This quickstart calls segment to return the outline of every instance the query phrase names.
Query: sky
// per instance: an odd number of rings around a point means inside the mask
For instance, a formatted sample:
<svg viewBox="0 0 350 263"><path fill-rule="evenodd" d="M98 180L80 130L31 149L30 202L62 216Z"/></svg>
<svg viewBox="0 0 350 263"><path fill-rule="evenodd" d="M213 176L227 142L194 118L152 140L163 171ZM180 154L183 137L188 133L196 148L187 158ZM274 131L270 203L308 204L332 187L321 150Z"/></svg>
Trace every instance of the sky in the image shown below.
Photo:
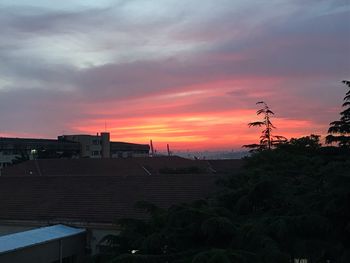
<svg viewBox="0 0 350 263"><path fill-rule="evenodd" d="M350 78L350 0L122 0L74 0L66 1L22 0L0 0L0 136L53 138L63 134L94 134L105 131L110 132L113 140L148 144L151 138L157 149L165 149L167 142L173 150L200 150L239 149L243 144L256 143L260 132L259 128L248 128L248 122L259 120L256 115L257 101L265 101L276 114L272 121L278 129L274 133L290 138L313 134L325 135L330 122L338 118L346 88L340 81Z"/></svg>

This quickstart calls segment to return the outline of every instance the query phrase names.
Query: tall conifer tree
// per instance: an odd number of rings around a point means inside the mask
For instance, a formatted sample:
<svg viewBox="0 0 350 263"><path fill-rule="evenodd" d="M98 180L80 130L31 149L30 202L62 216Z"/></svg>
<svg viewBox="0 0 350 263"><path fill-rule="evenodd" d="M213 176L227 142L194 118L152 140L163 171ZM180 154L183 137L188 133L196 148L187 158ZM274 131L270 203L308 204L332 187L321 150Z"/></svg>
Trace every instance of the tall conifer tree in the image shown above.
<svg viewBox="0 0 350 263"><path fill-rule="evenodd" d="M340 113L340 120L331 122L328 131L329 135L326 138L326 142L329 143L336 143L341 147L350 147L350 90L349 90L344 98L344 102L342 106L346 109L341 112ZM350 88L350 81L347 80L341 81Z"/></svg>
<svg viewBox="0 0 350 263"><path fill-rule="evenodd" d="M263 119L262 121L258 121L252 122L247 125L250 127L263 127L260 138L260 143L258 144L254 144L244 145L243 147L254 149L259 149L261 150L266 149L270 149L275 145L282 143L287 142L287 139L285 137L272 134L273 129L277 128L272 124L271 119L274 114L274 113L264 101L261 101L256 103L258 105L263 105L263 107L257 111L257 115L263 115Z"/></svg>

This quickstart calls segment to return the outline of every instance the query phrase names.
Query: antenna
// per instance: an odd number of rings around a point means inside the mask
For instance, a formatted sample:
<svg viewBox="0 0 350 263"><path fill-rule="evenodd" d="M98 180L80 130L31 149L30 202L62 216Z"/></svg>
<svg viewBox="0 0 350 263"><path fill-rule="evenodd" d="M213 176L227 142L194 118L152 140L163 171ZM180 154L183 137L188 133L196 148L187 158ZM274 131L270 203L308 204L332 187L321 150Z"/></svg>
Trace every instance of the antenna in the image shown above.
<svg viewBox="0 0 350 263"><path fill-rule="evenodd" d="M107 132L107 122L105 120L105 132Z"/></svg>
<svg viewBox="0 0 350 263"><path fill-rule="evenodd" d="M151 156L152 158L154 155L154 149L152 140L150 140Z"/></svg>
<svg viewBox="0 0 350 263"><path fill-rule="evenodd" d="M171 155L169 144L167 144L167 148L168 156L172 156Z"/></svg>

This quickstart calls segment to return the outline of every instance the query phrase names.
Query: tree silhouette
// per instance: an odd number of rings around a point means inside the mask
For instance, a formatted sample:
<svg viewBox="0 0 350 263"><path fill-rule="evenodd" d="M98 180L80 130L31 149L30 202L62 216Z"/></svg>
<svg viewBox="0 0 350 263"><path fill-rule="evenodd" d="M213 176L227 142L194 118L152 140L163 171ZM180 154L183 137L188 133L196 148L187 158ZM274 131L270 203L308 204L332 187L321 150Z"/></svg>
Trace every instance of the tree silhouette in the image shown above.
<svg viewBox="0 0 350 263"><path fill-rule="evenodd" d="M331 122L330 124L330 128L328 130L329 135L325 138L327 143L331 143L336 142L339 146L344 147L350 147L350 90L349 90L344 98L344 102L342 106L346 108L344 111L340 112L341 118L340 116L340 120ZM341 81L350 88L350 81L347 80ZM339 134L337 135L334 134Z"/></svg>
<svg viewBox="0 0 350 263"><path fill-rule="evenodd" d="M256 103L258 105L262 104L263 107L257 111L257 115L263 115L263 119L262 121L258 121L252 122L247 125L250 127L264 127L262 131L262 135L260 137L260 143L258 144L254 144L244 145L243 147L254 149L258 149L262 150L265 149L269 149L269 150L275 145L280 144L288 141L285 137L277 135L273 135L272 133L273 129L277 128L272 124L271 119L274 114L274 113L264 101L261 101Z"/></svg>
<svg viewBox="0 0 350 263"><path fill-rule="evenodd" d="M142 208L150 214L147 220L129 219L119 219L117 222L120 232L118 236L109 236L102 241L110 247L104 247L109 261L94 261L100 263L104 262L115 263L224 263L228 262L243 263L267 263L276 262L280 263L301 262L301 258L313 263L350 263L350 178L349 174L350 166L350 149L337 147L321 147L319 135L311 135L300 138L292 138L288 144L277 145L270 151L261 151L245 159L245 165L241 172L224 175L219 180L220 190L205 200L198 200L189 204L176 204L168 208L161 209L147 202L138 202L137 207Z"/></svg>

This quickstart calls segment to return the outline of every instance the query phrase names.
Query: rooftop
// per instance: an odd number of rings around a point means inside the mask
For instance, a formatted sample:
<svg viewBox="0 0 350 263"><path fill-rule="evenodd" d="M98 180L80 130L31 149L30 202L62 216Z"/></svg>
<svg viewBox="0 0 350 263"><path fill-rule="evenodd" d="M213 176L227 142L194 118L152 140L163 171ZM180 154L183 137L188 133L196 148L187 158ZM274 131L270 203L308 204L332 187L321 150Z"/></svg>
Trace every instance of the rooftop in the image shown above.
<svg viewBox="0 0 350 263"><path fill-rule="evenodd" d="M181 175L163 174L165 175L139 176L47 176L0 177L0 220L23 220L73 222L98 223L113 223L116 219L128 217L141 219L148 217L144 210L135 208L135 204L139 201L149 202L161 208L167 208L173 205L202 199L217 190L216 182L217 176L210 174L191 174Z"/></svg>
<svg viewBox="0 0 350 263"><path fill-rule="evenodd" d="M124 158L88 159L43 159L27 161L16 165L4 168L2 172L2 176L23 176L30 175L34 176L38 175L51 176L71 176L75 175L94 176L108 175L113 176L145 175L145 176L157 174L169 174L174 173L178 174L201 173L219 173L225 171L234 172L240 169L243 163L243 160L230 160L223 162L185 159L180 157L172 156L173 157L133 158Z"/></svg>
<svg viewBox="0 0 350 263"><path fill-rule="evenodd" d="M31 246L40 244L75 235L86 232L84 229L80 229L74 228L59 224L54 226L44 227L22 232L12 234L3 236L0 237L0 254L9 252Z"/></svg>

